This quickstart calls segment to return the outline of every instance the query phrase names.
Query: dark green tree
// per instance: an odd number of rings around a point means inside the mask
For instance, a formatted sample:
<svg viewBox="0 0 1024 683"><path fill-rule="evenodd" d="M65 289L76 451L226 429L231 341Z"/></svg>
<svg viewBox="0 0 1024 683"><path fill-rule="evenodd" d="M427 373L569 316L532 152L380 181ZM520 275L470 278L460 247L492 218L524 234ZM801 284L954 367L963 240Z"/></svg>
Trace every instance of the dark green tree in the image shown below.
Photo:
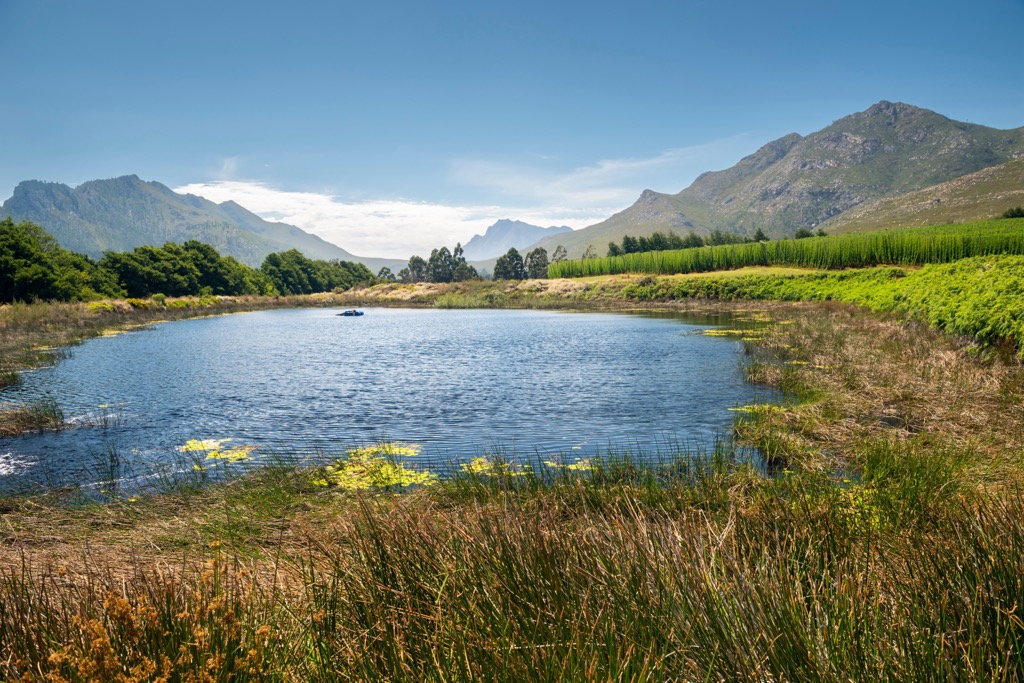
<svg viewBox="0 0 1024 683"><path fill-rule="evenodd" d="M766 235L763 231L762 228L758 227L754 234L752 238L754 242L761 242L768 241L768 237Z"/></svg>
<svg viewBox="0 0 1024 683"><path fill-rule="evenodd" d="M423 282L427 280L428 270L428 266L427 261L416 255L409 258L407 268L402 270L408 271L406 277L400 279L405 283L410 283Z"/></svg>
<svg viewBox="0 0 1024 683"><path fill-rule="evenodd" d="M141 246L130 252L107 252L99 263L101 267L115 274L119 282L129 297L148 297L154 294L163 294L169 296L186 296L200 293L200 271L193 262L190 254L180 244L166 243L163 247Z"/></svg>
<svg viewBox="0 0 1024 683"><path fill-rule="evenodd" d="M394 282L396 278L391 269L385 266L380 269L377 275L377 279L386 282Z"/></svg>
<svg viewBox="0 0 1024 683"><path fill-rule="evenodd" d="M464 250L461 243L457 243L452 253L452 259L454 266L452 274L452 280L458 282L479 278L480 277L477 271L473 266L469 265L464 255Z"/></svg>
<svg viewBox="0 0 1024 683"><path fill-rule="evenodd" d="M0 221L0 302L44 300L87 300L107 296L120 296L122 293L115 277L86 256L64 250L52 236L41 227L31 222L14 223L9 217Z"/></svg>
<svg viewBox="0 0 1024 683"><path fill-rule="evenodd" d="M456 266L453 272L453 281L457 282L461 282L472 279L476 279L480 277L476 269L464 260Z"/></svg>
<svg viewBox="0 0 1024 683"><path fill-rule="evenodd" d="M546 250L542 247L538 247L528 253L525 259L525 267L528 277L532 279L543 279L547 278L549 262Z"/></svg>
<svg viewBox="0 0 1024 683"><path fill-rule="evenodd" d="M278 293L285 295L307 294L316 291L323 291L319 288L321 283L315 279L314 267L312 261L303 255L297 250L293 249L283 252L272 253L266 256L260 270L270 279Z"/></svg>
<svg viewBox="0 0 1024 683"><path fill-rule="evenodd" d="M567 251L563 245L557 245L551 257L550 261L553 263L557 263L563 261L567 259Z"/></svg>
<svg viewBox="0 0 1024 683"><path fill-rule="evenodd" d="M498 258L495 264L493 276L494 280L521 280L526 279L527 274L523 258L515 248L511 248L504 255Z"/></svg>
<svg viewBox="0 0 1024 683"><path fill-rule="evenodd" d="M455 266L453 256L446 246L439 249L433 249L427 264L427 280L431 282L446 283L453 281L453 273Z"/></svg>

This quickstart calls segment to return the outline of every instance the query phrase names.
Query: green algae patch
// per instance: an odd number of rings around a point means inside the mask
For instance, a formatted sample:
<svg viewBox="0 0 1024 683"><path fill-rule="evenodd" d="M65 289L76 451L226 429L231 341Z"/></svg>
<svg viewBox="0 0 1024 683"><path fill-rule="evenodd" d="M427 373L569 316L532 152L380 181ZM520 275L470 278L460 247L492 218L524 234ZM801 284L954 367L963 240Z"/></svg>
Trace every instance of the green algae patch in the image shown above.
<svg viewBox="0 0 1024 683"><path fill-rule="evenodd" d="M549 461L544 461L544 464L548 467L572 472L587 471L594 471L594 465L591 458L585 458L572 463Z"/></svg>
<svg viewBox="0 0 1024 683"><path fill-rule="evenodd" d="M764 415L773 413L784 412L785 407L773 404L750 404L746 405L727 409L734 412L739 412L757 415Z"/></svg>
<svg viewBox="0 0 1024 683"><path fill-rule="evenodd" d="M460 466L460 470L465 473L473 475L491 477L499 477L522 476L527 474L527 470L521 466L496 457L475 457Z"/></svg>
<svg viewBox="0 0 1024 683"><path fill-rule="evenodd" d="M383 490L407 488L414 486L428 486L437 483L438 477L430 472L413 469L394 458L416 456L422 448L418 445L389 442L383 443L352 449L346 452L346 458L327 466L311 480L314 485L351 491L376 489Z"/></svg>
<svg viewBox="0 0 1024 683"><path fill-rule="evenodd" d="M206 460L223 460L231 462L235 462L247 459L256 448L251 445L244 445L222 450L214 450L207 452Z"/></svg>
<svg viewBox="0 0 1024 683"><path fill-rule="evenodd" d="M224 438L222 439L209 439L201 440L193 439L188 441L183 445L177 448L178 452L191 453L207 452L219 450L224 444L235 440L231 438Z"/></svg>

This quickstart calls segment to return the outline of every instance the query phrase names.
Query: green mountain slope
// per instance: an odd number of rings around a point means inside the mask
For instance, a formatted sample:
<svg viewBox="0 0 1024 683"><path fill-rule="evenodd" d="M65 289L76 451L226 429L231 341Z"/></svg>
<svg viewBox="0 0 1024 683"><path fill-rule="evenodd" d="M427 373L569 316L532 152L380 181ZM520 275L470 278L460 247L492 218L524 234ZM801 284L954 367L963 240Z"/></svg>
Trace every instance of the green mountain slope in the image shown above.
<svg viewBox="0 0 1024 683"><path fill-rule="evenodd" d="M566 246L571 256L579 256L588 244L603 255L609 241L621 241L622 235L650 235L653 231L707 234L716 229L750 236L759 228L772 238L790 235L798 228L813 228L867 202L915 191L1024 156L1024 127L1006 131L952 120L929 110L883 101L807 136L791 134L767 144L731 168L701 175L691 186L676 194L664 194L646 190L631 207L592 227L538 242L550 251L557 242Z"/></svg>
<svg viewBox="0 0 1024 683"><path fill-rule="evenodd" d="M196 240L212 244L221 254L230 255L249 265L258 266L267 254L295 248L312 258L328 260L335 259L361 262L374 271L385 265L392 267L399 261L358 257L335 245L290 225L265 221L232 201L219 205L200 197L178 194L158 182L146 182L133 175L111 179L90 181L73 188L66 185L32 180L19 183L12 196L0 208L0 217L10 216L16 221L31 221L45 227L64 248L99 258L104 251L127 251L139 246Z"/></svg>
<svg viewBox="0 0 1024 683"><path fill-rule="evenodd" d="M1020 158L917 191L865 203L849 210L822 224L829 233L861 232L902 227L913 227L952 222L958 223L985 219L1000 215L1011 207L1024 206L1024 158Z"/></svg>

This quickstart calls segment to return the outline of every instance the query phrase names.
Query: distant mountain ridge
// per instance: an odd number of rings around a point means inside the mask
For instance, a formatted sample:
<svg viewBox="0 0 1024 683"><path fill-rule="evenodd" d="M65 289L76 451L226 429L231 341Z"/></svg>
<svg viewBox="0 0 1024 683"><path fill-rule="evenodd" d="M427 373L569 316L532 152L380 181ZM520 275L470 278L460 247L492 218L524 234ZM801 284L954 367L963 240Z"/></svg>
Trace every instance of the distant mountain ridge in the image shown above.
<svg viewBox="0 0 1024 683"><path fill-rule="evenodd" d="M648 236L655 231L709 235L714 229L750 236L760 229L770 237L790 236L799 228L815 228L864 203L913 192L1024 157L1024 128L1001 130L953 120L931 111L906 104L881 101L864 111L841 118L829 126L806 136L793 133L768 143L727 170L703 173L689 187L674 195L645 190L633 205L600 223L557 238L547 238L534 245L551 249L559 242L566 247L571 257L579 257L589 245L602 256L609 241L621 241L622 235Z"/></svg>
<svg viewBox="0 0 1024 683"><path fill-rule="evenodd" d="M375 272L384 266L394 268L403 261L360 257L294 226L267 221L232 201L217 204L199 196L178 194L159 182L146 182L134 174L111 179L89 181L73 188L60 183L31 180L20 183L0 208L0 217L9 216L16 221L31 221L44 227L65 248L97 258L105 251L129 251L139 246L196 240L212 244L221 254L233 256L244 263L258 268L267 254L295 248L312 259L356 261L362 263Z"/></svg>
<svg viewBox="0 0 1024 683"><path fill-rule="evenodd" d="M511 248L523 249L543 238L572 231L568 226L549 227L545 228L516 220L502 219L487 228L484 235L475 235L463 247L466 259L470 261L483 261L503 255Z"/></svg>

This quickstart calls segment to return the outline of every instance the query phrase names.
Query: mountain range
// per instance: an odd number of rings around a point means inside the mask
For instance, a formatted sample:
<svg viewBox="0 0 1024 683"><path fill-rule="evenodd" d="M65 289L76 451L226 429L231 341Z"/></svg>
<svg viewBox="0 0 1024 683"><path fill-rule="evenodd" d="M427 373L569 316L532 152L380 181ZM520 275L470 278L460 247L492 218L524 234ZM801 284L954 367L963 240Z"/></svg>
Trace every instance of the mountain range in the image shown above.
<svg viewBox="0 0 1024 683"><path fill-rule="evenodd" d="M46 228L64 248L98 258L105 251L127 251L139 246L196 240L212 244L221 254L230 255L251 266L258 267L267 254L296 248L310 258L327 260L336 259L363 263L374 272L385 266L395 270L406 265L402 260L360 257L292 225L267 221L232 201L219 204L191 194L178 194L159 182L146 182L134 174L113 179L89 181L73 188L63 184L33 180L21 182L0 208L0 217L11 216L16 222L32 221Z"/></svg>
<svg viewBox="0 0 1024 683"><path fill-rule="evenodd" d="M623 235L648 236L657 231L708 235L717 230L751 237L759 229L772 238L791 236L798 228L821 228L831 233L979 219L993 216L1024 203L1024 128L1001 130L953 120L934 112L906 104L881 101L864 111L841 118L821 130L804 136L792 133L767 144L728 169L705 173L676 195L645 190L632 206L595 225L574 232L565 226L544 228L515 220L499 219L482 235L474 235L464 246L465 257L480 269L491 270L495 259L513 247L524 253L541 246L551 255L562 244L570 257L579 257L590 247L595 255L604 255L609 242L621 242ZM73 188L63 184L31 180L20 183L0 209L0 217L32 221L46 228L65 248L99 258L105 250L126 251L138 246L199 240L256 267L268 253L295 248L312 258L361 262L375 272L385 266L396 272L407 264L404 260L360 257L292 225L267 221L233 202L215 203L201 197L175 193L166 186L132 176L90 181Z"/></svg>
<svg viewBox="0 0 1024 683"><path fill-rule="evenodd" d="M572 231L568 226L549 227L545 228L516 220L502 219L487 228L484 235L475 235L463 246L465 258L470 261L480 261L496 258L506 253L510 248L523 249L543 238Z"/></svg>
<svg viewBox="0 0 1024 683"><path fill-rule="evenodd" d="M864 111L840 119L824 129L805 136L792 133L767 144L729 169L701 174L690 186L674 195L645 190L633 205L600 223L569 234L546 238L528 248L543 247L550 253L558 243L566 247L570 257L579 257L589 245L602 256L610 241L620 242L623 235L648 236L656 231L707 235L716 230L751 236L759 229L774 239L792 234L799 228L824 228L839 232L859 229L855 209L870 206L883 213L899 204L875 203L916 192L1024 157L1024 128L1001 130L953 120L929 110L883 100ZM1023 166L1014 163L998 173L999 183L1024 186ZM957 218L941 210L924 214L935 223Z"/></svg>

